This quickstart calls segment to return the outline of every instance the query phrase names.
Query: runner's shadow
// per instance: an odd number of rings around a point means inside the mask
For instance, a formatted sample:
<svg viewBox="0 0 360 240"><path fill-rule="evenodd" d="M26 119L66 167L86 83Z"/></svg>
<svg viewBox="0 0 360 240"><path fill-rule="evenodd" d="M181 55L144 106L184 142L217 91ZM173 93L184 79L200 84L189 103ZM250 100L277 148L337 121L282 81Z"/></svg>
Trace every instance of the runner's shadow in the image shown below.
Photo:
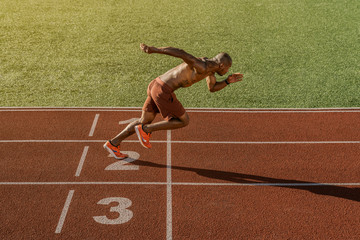
<svg viewBox="0 0 360 240"><path fill-rule="evenodd" d="M247 174L214 170L195 168L176 166L171 166L172 169L177 170L187 171L194 172L201 176L209 178L221 180L229 182L237 183L264 184L273 184L278 187L294 189L305 190L316 194L336 197L358 202L360 202L360 188L350 188L341 186L320 184L318 185L309 186L308 184L318 184L316 183L303 181L291 180L280 179L260 176ZM147 161L141 160L137 160L135 164L142 166L161 168L167 168L167 165L159 164Z"/></svg>

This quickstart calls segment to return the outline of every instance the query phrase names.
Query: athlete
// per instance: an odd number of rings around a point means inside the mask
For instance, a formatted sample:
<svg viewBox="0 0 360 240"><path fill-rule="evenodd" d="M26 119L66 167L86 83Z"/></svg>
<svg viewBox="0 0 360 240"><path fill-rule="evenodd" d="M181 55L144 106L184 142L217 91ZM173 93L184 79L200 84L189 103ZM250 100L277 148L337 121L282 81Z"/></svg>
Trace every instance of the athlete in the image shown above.
<svg viewBox="0 0 360 240"><path fill-rule="evenodd" d="M225 75L228 71L232 64L232 60L227 53L221 53L210 59L206 58L199 58L195 57L181 49L170 47L162 47L160 48L149 46L145 44L140 44L140 48L144 53L151 54L155 53L169 55L177 58L181 58L184 62L151 81L147 90L147 98L143 106L141 118L132 122L121 132L115 137L104 144L104 148L116 159L123 159L129 156L120 152L120 145L122 141L136 132L140 143L146 148L151 148L150 137L151 139L151 133L156 131L182 128L189 124L189 117L184 108L173 92L179 88L186 88L201 80L206 78L207 85L210 92L215 92L225 88L227 85L243 80L243 74L235 73L228 76L224 81L218 82L216 80L215 73L221 76ZM164 119L163 121L152 123L158 112Z"/></svg>

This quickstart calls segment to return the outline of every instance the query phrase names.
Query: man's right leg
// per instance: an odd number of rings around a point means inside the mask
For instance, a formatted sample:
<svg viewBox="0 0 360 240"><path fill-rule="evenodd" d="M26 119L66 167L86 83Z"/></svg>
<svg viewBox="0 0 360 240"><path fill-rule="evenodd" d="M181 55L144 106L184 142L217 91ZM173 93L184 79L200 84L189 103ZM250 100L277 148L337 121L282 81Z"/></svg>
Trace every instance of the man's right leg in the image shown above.
<svg viewBox="0 0 360 240"><path fill-rule="evenodd" d="M135 121L130 123L126 128L115 137L112 139L110 141L112 145L116 146L120 145L121 142L128 137L134 134L135 132L135 126L139 125L140 124L149 124L155 119L156 115L156 113L154 112L150 112L142 111L142 115L140 119L136 120Z"/></svg>

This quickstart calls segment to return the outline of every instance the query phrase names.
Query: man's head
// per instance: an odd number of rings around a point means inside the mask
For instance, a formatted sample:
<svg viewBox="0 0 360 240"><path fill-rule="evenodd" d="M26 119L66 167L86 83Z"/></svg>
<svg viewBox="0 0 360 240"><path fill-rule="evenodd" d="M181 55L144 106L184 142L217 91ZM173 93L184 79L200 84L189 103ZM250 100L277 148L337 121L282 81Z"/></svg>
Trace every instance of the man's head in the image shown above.
<svg viewBox="0 0 360 240"><path fill-rule="evenodd" d="M221 76L225 75L228 71L232 64L232 60L229 54L223 52L221 53L220 53L214 57L214 60L219 64L219 68L216 72Z"/></svg>

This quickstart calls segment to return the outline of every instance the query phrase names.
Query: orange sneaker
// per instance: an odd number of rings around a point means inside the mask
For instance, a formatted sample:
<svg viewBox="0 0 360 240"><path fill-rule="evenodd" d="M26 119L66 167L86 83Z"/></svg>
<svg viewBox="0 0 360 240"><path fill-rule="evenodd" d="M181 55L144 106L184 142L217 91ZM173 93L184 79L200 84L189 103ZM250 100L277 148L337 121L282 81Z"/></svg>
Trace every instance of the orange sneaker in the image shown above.
<svg viewBox="0 0 360 240"><path fill-rule="evenodd" d="M111 144L110 141L108 141L103 145L104 149L105 149L116 159L124 159L128 157L128 155L126 154L121 153L120 150L120 146L116 147Z"/></svg>
<svg viewBox="0 0 360 240"><path fill-rule="evenodd" d="M144 132L142 128L142 125L137 125L136 127L135 125L135 130L137 134L139 140L143 147L144 146L146 148L151 148L151 145L149 139L150 141L151 134L149 133Z"/></svg>

